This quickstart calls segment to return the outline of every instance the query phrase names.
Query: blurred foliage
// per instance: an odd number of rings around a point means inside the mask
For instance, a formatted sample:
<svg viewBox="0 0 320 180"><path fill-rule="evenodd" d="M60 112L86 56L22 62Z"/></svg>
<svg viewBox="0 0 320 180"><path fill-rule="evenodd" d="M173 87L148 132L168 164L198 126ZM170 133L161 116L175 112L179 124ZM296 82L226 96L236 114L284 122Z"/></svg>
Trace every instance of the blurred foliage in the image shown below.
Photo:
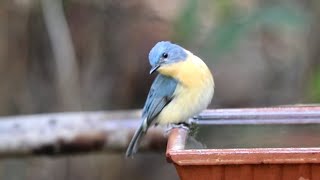
<svg viewBox="0 0 320 180"><path fill-rule="evenodd" d="M197 30L199 26L199 22L196 14L197 12L198 2L195 0L188 0L188 3L187 3L185 8L181 14L179 19L177 22L175 30L176 34L175 35L176 41L181 43L184 44L185 44L195 38L191 38L197 33Z"/></svg>
<svg viewBox="0 0 320 180"><path fill-rule="evenodd" d="M314 103L319 103L320 101L320 70L318 67L314 72L312 76L309 78L311 79L310 82L309 92L309 96L308 98Z"/></svg>
<svg viewBox="0 0 320 180"><path fill-rule="evenodd" d="M319 62L320 64L319 58L320 58L318 42L320 38L319 37L319 31L320 27L318 21L318 20L320 16L320 1L316 0L312 0L311 3L312 7L314 11L313 17L317 23L314 29L311 29L311 32L316 31L311 35L315 35L309 40L311 41L316 45L310 47L310 54L314 60L313 64L311 66L309 74L309 83L307 95L308 95L308 100L312 102L313 103L320 103L320 67Z"/></svg>
<svg viewBox="0 0 320 180"><path fill-rule="evenodd" d="M248 14L238 10L232 4L232 0L218 0L214 5L217 10L216 17L218 22L213 28L212 26L201 47L201 53L210 57L217 57L229 52L236 46L240 39L246 37L255 29L262 26L268 26L268 28L283 28L284 26L293 27L299 29L309 24L309 18L307 14L296 6L280 5L257 7ZM188 45L197 41L201 32L201 26L199 23L199 18L200 10L198 7L199 2L195 0L188 0L186 7L181 14L176 23L176 31L175 37L177 42ZM207 21L213 20L213 17L206 17Z"/></svg>

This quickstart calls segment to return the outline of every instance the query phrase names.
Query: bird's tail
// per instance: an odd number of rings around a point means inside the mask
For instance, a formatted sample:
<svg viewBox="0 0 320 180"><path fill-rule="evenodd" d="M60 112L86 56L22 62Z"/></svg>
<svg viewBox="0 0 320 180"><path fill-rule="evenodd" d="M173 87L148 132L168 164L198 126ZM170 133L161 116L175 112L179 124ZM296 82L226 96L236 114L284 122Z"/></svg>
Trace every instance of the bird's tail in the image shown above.
<svg viewBox="0 0 320 180"><path fill-rule="evenodd" d="M137 152L138 148L139 145L142 137L145 133L143 126L143 123L136 131L133 137L130 142L126 152L126 157L131 157Z"/></svg>

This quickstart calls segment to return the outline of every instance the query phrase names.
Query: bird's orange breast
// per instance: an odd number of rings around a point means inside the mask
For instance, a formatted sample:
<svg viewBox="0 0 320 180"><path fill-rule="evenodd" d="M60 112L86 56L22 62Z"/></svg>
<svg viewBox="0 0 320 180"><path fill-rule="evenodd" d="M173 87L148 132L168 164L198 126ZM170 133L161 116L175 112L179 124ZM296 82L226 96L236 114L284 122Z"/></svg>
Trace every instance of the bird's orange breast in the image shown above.
<svg viewBox="0 0 320 180"><path fill-rule="evenodd" d="M179 81L182 85L190 87L195 87L201 85L201 84L203 80L208 80L213 82L212 76L210 71L204 62L199 58L198 57L191 54L192 55L188 55L188 57L186 60L171 64L162 66L158 69L159 73L172 77Z"/></svg>
<svg viewBox="0 0 320 180"><path fill-rule="evenodd" d="M162 111L158 116L157 121L161 124L176 123L180 122L185 121L189 118L199 113L208 106L211 101L213 94L214 89L214 85L213 78L209 69L206 65L201 59L194 55L190 54L186 60L175 63L169 65L163 66L158 69L159 73L175 78L179 82L174 93L174 98Z"/></svg>

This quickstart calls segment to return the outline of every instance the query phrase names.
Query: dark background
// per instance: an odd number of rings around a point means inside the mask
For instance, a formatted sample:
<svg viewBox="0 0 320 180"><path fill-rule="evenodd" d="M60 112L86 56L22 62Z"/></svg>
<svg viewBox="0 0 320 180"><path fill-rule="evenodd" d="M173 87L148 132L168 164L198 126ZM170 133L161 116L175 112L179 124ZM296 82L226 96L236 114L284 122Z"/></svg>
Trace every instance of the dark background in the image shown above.
<svg viewBox="0 0 320 180"><path fill-rule="evenodd" d="M1 0L0 5L0 115L11 115L71 111L115 110L138 109L142 107L154 76L149 76L149 65L147 57L149 51L157 41L168 40L178 43L204 60L213 72L216 86L214 98L209 108L256 107L286 104L315 103L320 102L320 73L319 69L320 43L320 3L316 0L299 1L295 0L266 1L262 0L206 0L202 1L190 0L125 0L121 1L109 0L52 0ZM0 179L12 180L19 179L61 179L65 180L108 179L178 179L173 166L167 164L163 154L149 154L137 155L134 160L125 160L122 154L74 156L51 158L46 157L18 159L1 159L0 164Z"/></svg>

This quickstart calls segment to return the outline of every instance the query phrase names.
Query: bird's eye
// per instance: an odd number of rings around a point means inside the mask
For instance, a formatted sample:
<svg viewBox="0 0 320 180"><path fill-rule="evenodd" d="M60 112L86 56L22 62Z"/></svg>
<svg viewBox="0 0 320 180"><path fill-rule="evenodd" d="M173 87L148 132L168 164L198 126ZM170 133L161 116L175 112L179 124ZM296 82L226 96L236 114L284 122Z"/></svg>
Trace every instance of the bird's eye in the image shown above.
<svg viewBox="0 0 320 180"><path fill-rule="evenodd" d="M163 53L162 56L163 58L167 58L168 56L168 54L167 53Z"/></svg>

